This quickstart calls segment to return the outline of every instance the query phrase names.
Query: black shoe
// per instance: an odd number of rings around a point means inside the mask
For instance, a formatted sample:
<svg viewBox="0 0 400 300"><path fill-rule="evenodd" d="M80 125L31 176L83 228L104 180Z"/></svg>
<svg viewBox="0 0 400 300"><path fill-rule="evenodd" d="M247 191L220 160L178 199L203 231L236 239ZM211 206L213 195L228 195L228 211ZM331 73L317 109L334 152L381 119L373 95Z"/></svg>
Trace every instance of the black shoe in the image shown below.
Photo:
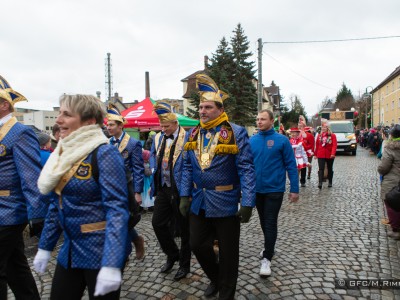
<svg viewBox="0 0 400 300"><path fill-rule="evenodd" d="M322 189L322 184L319 184L318 187L320 189Z"/></svg>
<svg viewBox="0 0 400 300"><path fill-rule="evenodd" d="M162 266L160 272L162 273L166 273L170 271L173 267L175 262L178 261L178 258L174 259L171 259L173 260L167 259L166 263Z"/></svg>
<svg viewBox="0 0 400 300"><path fill-rule="evenodd" d="M204 293L205 298L206 297L210 297L216 295L218 292L218 287L216 283L211 282L208 286Z"/></svg>
<svg viewBox="0 0 400 300"><path fill-rule="evenodd" d="M332 183L330 183L329 182L328 187L332 187Z"/></svg>
<svg viewBox="0 0 400 300"><path fill-rule="evenodd" d="M180 267L177 272L175 276L174 275L174 280L178 281L179 280L186 277L186 275L190 272L188 268L184 268Z"/></svg>
<svg viewBox="0 0 400 300"><path fill-rule="evenodd" d="M306 187L306 184L305 183L301 183L301 187Z"/></svg>
<svg viewBox="0 0 400 300"><path fill-rule="evenodd" d="M310 179L310 175L309 176L308 174L307 179Z"/></svg>

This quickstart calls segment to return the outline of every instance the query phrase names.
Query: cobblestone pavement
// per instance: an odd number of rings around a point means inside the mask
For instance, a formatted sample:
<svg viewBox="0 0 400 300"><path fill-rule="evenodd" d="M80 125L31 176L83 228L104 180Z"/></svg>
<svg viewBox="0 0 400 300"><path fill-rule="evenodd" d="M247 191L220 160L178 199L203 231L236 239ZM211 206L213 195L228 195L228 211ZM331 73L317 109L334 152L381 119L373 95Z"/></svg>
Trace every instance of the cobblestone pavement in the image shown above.
<svg viewBox="0 0 400 300"><path fill-rule="evenodd" d="M242 225L241 234L239 275L236 295L236 299L400 299L400 290L384 289L336 289L334 280L350 278L360 279L393 278L400 279L399 252L399 243L386 236L387 226L380 223L383 213L382 203L379 199L379 180L376 170L380 161L363 149L359 149L357 156L339 155L333 164L335 169L333 188L328 188L325 182L321 191L317 187L317 164L314 160L312 175L305 188L301 188L300 202L291 205L286 196L280 215L278 240L276 246L276 255L272 262L272 275L265 279L258 276L260 264L258 256L262 247L263 240L256 209L250 223ZM192 256L191 275L179 282L173 280L177 265L170 274L160 274L159 271L166 258L160 249L151 226L151 213L146 213L137 227L146 240L146 257L141 261L136 261L133 254L123 275L124 281L121 294L121 299L201 299L208 282L194 256ZM40 276L33 272L43 299L48 299L55 265L55 254L54 252L47 274ZM30 238L27 242L27 252L30 265L36 252L37 242ZM13 299L11 291L8 299Z"/></svg>

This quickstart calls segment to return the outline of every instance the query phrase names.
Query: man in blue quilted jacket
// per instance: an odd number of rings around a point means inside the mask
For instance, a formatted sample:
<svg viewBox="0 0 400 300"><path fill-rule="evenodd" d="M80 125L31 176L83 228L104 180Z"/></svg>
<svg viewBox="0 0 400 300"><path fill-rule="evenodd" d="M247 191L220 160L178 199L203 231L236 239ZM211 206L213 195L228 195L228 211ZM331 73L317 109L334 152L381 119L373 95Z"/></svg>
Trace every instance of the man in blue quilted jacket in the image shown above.
<svg viewBox="0 0 400 300"><path fill-rule="evenodd" d="M0 199L0 299L7 299L7 283L17 299L40 299L38 291L24 252L23 231L29 220L32 229L37 228L47 213L47 205L43 196L41 196L37 187L37 182L41 169L40 160L39 143L33 130L26 126L19 123L16 118L11 115L14 110L14 104L20 101L26 101L25 97L12 89L6 80L0 75Z"/></svg>
<svg viewBox="0 0 400 300"><path fill-rule="evenodd" d="M214 81L206 75L202 74L196 76L196 83L200 93L200 125L191 130L184 149L187 151L183 169L181 185L181 201L180 210L183 215L188 214L190 208L190 244L193 252L211 282L204 293L207 298L219 292L219 299L234 299L238 274L239 254L240 222L245 223L249 221L255 202L255 170L247 133L244 128L230 122L223 108L223 101L229 96L220 90ZM218 239L219 249L219 263L217 263L213 247L214 239Z"/></svg>

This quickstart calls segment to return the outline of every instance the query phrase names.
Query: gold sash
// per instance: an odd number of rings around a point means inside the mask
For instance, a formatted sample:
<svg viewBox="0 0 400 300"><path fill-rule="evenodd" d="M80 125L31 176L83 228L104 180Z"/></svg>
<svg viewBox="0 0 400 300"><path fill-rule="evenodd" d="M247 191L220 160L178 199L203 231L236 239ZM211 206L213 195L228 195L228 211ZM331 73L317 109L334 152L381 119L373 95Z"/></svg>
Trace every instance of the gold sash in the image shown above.
<svg viewBox="0 0 400 300"><path fill-rule="evenodd" d="M55 192L58 196L59 194L59 203L61 210L62 208L62 198L61 193L63 189L67 184L73 176L79 167L80 165L86 157L85 157L73 165L71 169L61 177L61 178L55 189Z"/></svg>
<svg viewBox="0 0 400 300"><path fill-rule="evenodd" d="M118 149L121 154L122 152L126 147L129 141L130 137L127 133L125 133L124 137L120 143L119 147Z"/></svg>
<svg viewBox="0 0 400 300"><path fill-rule="evenodd" d="M16 117L13 117L3 125L0 130L0 143L3 139L8 133L11 129L18 121L17 121Z"/></svg>

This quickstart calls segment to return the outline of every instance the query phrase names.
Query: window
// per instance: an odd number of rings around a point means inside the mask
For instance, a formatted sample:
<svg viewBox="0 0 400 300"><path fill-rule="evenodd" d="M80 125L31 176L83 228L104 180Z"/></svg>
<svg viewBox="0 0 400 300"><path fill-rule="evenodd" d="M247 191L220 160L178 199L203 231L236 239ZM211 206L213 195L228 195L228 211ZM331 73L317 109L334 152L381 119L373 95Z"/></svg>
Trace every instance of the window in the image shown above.
<svg viewBox="0 0 400 300"><path fill-rule="evenodd" d="M49 126L46 126L46 130L49 130Z"/></svg>
<svg viewBox="0 0 400 300"><path fill-rule="evenodd" d="M394 101L392 101L391 109L393 110L394 108Z"/></svg>
<svg viewBox="0 0 400 300"><path fill-rule="evenodd" d="M392 93L395 89L395 84L393 80L392 85Z"/></svg>

